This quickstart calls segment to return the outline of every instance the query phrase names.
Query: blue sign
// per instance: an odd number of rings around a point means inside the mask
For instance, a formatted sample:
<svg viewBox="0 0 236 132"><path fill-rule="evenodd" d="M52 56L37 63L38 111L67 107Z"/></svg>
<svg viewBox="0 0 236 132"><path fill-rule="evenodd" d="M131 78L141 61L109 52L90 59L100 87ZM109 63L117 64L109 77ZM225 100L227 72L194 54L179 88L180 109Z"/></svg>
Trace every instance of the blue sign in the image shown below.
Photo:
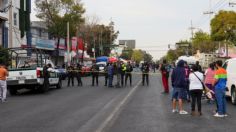
<svg viewBox="0 0 236 132"><path fill-rule="evenodd" d="M39 39L37 40L36 41L36 48L40 49L51 50L55 50L55 41L53 40L47 40Z"/></svg>

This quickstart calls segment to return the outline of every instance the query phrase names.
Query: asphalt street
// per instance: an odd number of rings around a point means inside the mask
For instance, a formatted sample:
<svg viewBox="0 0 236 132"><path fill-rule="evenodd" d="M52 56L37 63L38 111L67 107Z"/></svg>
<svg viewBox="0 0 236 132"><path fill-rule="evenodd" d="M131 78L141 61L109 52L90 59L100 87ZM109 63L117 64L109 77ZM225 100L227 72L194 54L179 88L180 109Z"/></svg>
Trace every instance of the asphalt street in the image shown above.
<svg viewBox="0 0 236 132"><path fill-rule="evenodd" d="M219 119L212 116L215 105L209 104L204 100L202 102L203 115L200 117L193 117L189 115L185 115L173 114L171 111L171 96L169 95L161 94L162 90L161 79L160 74L150 76L150 86L141 86L141 75L135 75L133 79L133 85L122 88L112 88L104 87L104 77L99 77L99 86L91 87L91 77L83 78L84 87L67 87L67 82L64 80L62 89L51 89L48 93L42 94L37 93L34 91L22 91L18 96L8 96L8 101L5 103L0 103L0 132L189 132L235 132L236 128L236 106L230 104L230 101L227 106L229 117ZM185 110L190 111L190 104L185 102Z"/></svg>

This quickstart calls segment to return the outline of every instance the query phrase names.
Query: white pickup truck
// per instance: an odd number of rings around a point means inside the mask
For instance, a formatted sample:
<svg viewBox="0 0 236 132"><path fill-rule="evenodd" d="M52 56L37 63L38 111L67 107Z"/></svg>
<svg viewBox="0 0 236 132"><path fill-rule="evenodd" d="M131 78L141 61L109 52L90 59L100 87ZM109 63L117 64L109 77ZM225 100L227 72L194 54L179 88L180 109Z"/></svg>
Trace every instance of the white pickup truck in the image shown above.
<svg viewBox="0 0 236 132"><path fill-rule="evenodd" d="M60 78L58 69L54 69L54 64L44 56L40 50L32 48L26 48L28 49L22 48L18 48L16 49L9 49L9 51L11 55L11 66L9 66L9 75L7 78L7 86L9 91L11 95L15 95L17 92L17 90L24 89L36 89L40 91L40 92L44 92L48 91L49 87L54 86L58 89L62 87L61 79ZM45 86L44 82L43 67L46 64L51 64L52 67L48 69L49 75L49 84ZM28 54L29 50L32 52L30 56Z"/></svg>

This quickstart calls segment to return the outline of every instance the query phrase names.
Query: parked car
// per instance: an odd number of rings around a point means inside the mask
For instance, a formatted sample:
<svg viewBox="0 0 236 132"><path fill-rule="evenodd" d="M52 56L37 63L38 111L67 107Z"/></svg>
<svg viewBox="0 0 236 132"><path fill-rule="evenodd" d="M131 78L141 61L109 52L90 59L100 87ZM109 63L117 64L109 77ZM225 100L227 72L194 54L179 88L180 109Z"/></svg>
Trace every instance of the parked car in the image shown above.
<svg viewBox="0 0 236 132"><path fill-rule="evenodd" d="M97 62L99 63L95 63L98 65L99 69L100 75L104 75L106 64L107 66L107 62Z"/></svg>
<svg viewBox="0 0 236 132"><path fill-rule="evenodd" d="M236 106L236 74L235 70L236 64L236 58L231 59L227 60L226 61L223 66L223 68L225 68L227 72L227 89L228 89L226 93L227 96L231 97L231 101L233 105L234 103Z"/></svg>
<svg viewBox="0 0 236 132"><path fill-rule="evenodd" d="M81 72L82 76L87 76L91 75L91 69L92 65L88 64L86 64L82 65L82 67Z"/></svg>

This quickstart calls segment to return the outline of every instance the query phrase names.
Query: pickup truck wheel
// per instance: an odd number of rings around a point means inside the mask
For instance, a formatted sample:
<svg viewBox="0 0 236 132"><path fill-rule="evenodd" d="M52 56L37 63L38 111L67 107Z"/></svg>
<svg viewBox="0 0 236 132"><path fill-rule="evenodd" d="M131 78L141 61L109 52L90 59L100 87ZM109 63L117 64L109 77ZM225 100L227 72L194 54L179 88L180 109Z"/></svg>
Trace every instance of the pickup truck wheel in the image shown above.
<svg viewBox="0 0 236 132"><path fill-rule="evenodd" d="M231 90L231 100L232 104L236 105L236 89L233 87Z"/></svg>
<svg viewBox="0 0 236 132"><path fill-rule="evenodd" d="M10 95L16 95L17 94L17 90L13 88L8 88Z"/></svg>
<svg viewBox="0 0 236 132"><path fill-rule="evenodd" d="M61 89L62 87L62 81L60 79L58 83L56 86L57 89Z"/></svg>

